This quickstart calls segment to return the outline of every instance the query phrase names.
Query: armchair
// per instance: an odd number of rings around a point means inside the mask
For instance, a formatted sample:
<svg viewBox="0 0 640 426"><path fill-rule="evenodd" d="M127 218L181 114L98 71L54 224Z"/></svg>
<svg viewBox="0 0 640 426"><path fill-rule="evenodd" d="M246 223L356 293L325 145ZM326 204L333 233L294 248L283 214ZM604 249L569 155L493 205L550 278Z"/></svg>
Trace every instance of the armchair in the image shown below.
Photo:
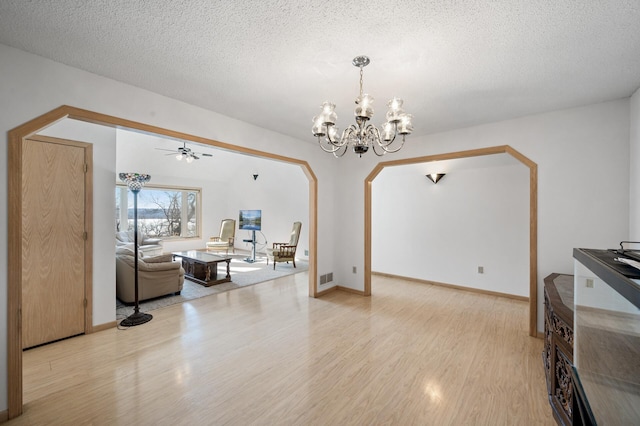
<svg viewBox="0 0 640 426"><path fill-rule="evenodd" d="M165 254L153 257L143 257L138 259L138 276L139 300L144 300L171 294L179 294L183 287L185 272L180 263L172 260L172 254ZM118 247L116 251L116 295L123 303L133 303L135 299L135 284L134 253L129 247Z"/></svg>
<svg viewBox="0 0 640 426"><path fill-rule="evenodd" d="M267 265L270 258L273 262L273 267L275 270L276 262L287 262L292 261L294 268L296 267L295 262L295 255L299 238L302 222L294 222L292 230L290 235L290 239L288 243L273 243L272 248L266 248L267 260Z"/></svg>
<svg viewBox="0 0 640 426"><path fill-rule="evenodd" d="M234 254L235 252L234 242L235 234L235 225L236 221L233 219L223 219L221 223L220 233L219 236L214 236L210 238L210 241L206 242L206 247L207 251L224 251L227 255L230 248Z"/></svg>

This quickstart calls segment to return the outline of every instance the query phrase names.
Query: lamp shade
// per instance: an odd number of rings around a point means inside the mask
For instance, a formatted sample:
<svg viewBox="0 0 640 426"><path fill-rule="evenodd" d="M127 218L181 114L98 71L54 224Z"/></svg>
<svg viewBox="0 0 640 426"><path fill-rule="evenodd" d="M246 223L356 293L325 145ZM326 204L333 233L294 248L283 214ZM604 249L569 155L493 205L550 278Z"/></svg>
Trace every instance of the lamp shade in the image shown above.
<svg viewBox="0 0 640 426"><path fill-rule="evenodd" d="M139 191L150 179L150 174L130 173L120 173L119 176L120 179L127 184L128 188L132 191Z"/></svg>

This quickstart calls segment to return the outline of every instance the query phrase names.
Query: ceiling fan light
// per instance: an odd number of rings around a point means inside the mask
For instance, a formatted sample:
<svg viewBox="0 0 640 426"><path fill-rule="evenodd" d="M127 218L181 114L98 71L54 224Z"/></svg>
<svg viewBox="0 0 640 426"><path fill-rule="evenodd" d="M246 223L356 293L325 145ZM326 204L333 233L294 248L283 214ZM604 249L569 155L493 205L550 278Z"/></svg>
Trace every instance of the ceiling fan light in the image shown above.
<svg viewBox="0 0 640 426"><path fill-rule="evenodd" d="M187 162L188 163L189 163L193 162L194 158L193 156L187 156L186 160Z"/></svg>
<svg viewBox="0 0 640 426"><path fill-rule="evenodd" d="M183 154L181 153L179 153L175 156L176 160L181 161L183 157Z"/></svg>

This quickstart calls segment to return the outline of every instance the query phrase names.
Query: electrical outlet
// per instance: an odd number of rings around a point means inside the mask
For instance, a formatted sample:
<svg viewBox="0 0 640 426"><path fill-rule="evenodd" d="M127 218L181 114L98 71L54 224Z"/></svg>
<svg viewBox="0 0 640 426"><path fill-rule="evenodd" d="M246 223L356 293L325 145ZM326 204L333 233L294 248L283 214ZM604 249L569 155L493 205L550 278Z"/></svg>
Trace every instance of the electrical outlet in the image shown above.
<svg viewBox="0 0 640 426"><path fill-rule="evenodd" d="M594 280L592 279L587 278L586 281L586 287L589 288L594 288Z"/></svg>
<svg viewBox="0 0 640 426"><path fill-rule="evenodd" d="M484 267L482 266L478 266L477 271L479 274L483 274L484 272Z"/></svg>
<svg viewBox="0 0 640 426"><path fill-rule="evenodd" d="M356 266L353 266L352 269L352 273L355 274L357 273L357 269Z"/></svg>
<svg viewBox="0 0 640 426"><path fill-rule="evenodd" d="M309 250L304 250L304 254L305 256L309 256Z"/></svg>

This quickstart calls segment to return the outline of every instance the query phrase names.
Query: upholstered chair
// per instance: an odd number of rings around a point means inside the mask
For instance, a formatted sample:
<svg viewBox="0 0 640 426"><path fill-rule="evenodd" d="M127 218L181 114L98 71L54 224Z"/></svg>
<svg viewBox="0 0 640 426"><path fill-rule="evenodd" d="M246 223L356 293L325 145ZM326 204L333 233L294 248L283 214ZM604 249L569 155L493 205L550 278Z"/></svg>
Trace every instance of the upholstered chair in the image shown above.
<svg viewBox="0 0 640 426"><path fill-rule="evenodd" d="M179 261L173 261L171 253L157 256L143 256L138 259L138 275L139 301L172 294L179 294L183 287L185 272ZM128 246L116 247L116 295L123 303L135 303L135 263L134 252Z"/></svg>
<svg viewBox="0 0 640 426"><path fill-rule="evenodd" d="M206 242L206 247L207 251L225 251L225 254L228 254L230 248L234 254L235 252L234 242L235 236L235 227L236 221L233 219L223 219L221 223L220 233L219 236L214 236L210 238L210 241Z"/></svg>
<svg viewBox="0 0 640 426"><path fill-rule="evenodd" d="M267 260L268 265L269 260L273 261L273 266L274 270L277 262L287 262L292 261L294 268L296 267L295 262L295 255L302 225L301 222L294 222L289 242L283 243L273 243L272 248L266 248Z"/></svg>

